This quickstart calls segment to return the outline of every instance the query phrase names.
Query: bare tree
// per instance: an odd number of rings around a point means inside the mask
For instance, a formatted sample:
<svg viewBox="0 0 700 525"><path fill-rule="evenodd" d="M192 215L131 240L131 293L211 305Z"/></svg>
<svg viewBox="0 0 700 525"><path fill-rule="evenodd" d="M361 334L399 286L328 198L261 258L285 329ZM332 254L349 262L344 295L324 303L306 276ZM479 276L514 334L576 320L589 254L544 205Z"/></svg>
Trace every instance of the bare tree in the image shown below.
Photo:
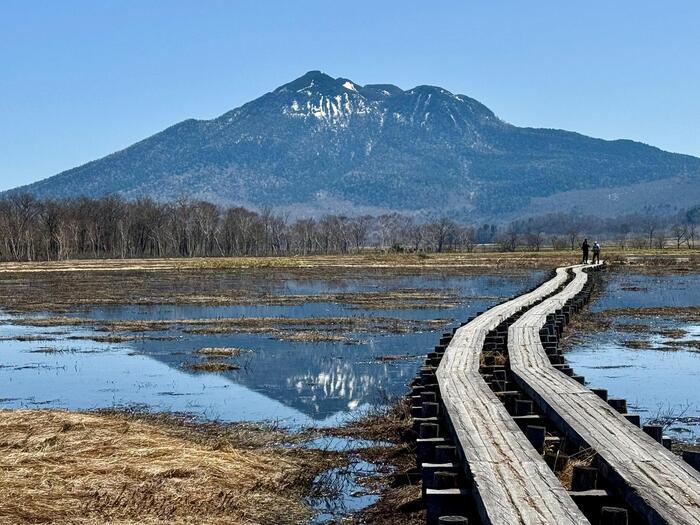
<svg viewBox="0 0 700 525"><path fill-rule="evenodd" d="M474 228L443 217L427 223L410 216L395 213L378 216L347 217L338 215L293 220L268 208L258 212L239 207L221 208L211 203L183 197L174 202L162 203L147 199L127 201L117 197L38 200L30 195L10 194L0 198L0 260L62 260L70 258L135 257L183 257L269 255L359 252L365 248L374 247L397 250L472 251L478 242L485 243L497 242L496 249L515 251L522 240L531 250L541 250L547 240L554 249L575 248L582 229L599 237L603 233L623 247L664 246L668 237L674 238L677 249L684 245L694 249L700 207L666 216L655 215L648 209L645 213L614 218L586 217L557 213L513 222L503 230L492 224ZM629 235L631 223L635 225L636 235Z"/></svg>
<svg viewBox="0 0 700 525"><path fill-rule="evenodd" d="M647 214L643 219L641 224L643 231L646 235L648 240L648 244L649 248L653 248L654 242L654 236L658 227L658 218L652 215Z"/></svg>
<svg viewBox="0 0 700 525"><path fill-rule="evenodd" d="M550 243L553 250L557 251L566 249L568 243L567 239L556 235L550 236Z"/></svg>
<svg viewBox="0 0 700 525"><path fill-rule="evenodd" d="M573 228L570 228L567 233L569 238L570 248L573 252L576 248L577 241L579 237L579 233L577 229Z"/></svg>
<svg viewBox="0 0 700 525"><path fill-rule="evenodd" d="M428 225L428 232L432 242L435 251L441 253L447 244L451 242L456 231L456 224L451 220L446 218L442 218Z"/></svg>
<svg viewBox="0 0 700 525"><path fill-rule="evenodd" d="M540 232L532 232L525 235L525 241L527 246L531 249L539 252L541 247L543 243L543 234Z"/></svg>
<svg viewBox="0 0 700 525"><path fill-rule="evenodd" d="M502 250L505 251L511 252L515 251L518 245L519 239L518 235L514 228L511 227L507 230L501 235L499 240L499 244Z"/></svg>
<svg viewBox="0 0 700 525"><path fill-rule="evenodd" d="M688 234L688 226L683 224L674 224L671 229L672 235L676 241L677 249L680 249L681 244Z"/></svg>
<svg viewBox="0 0 700 525"><path fill-rule="evenodd" d="M361 217L357 217L351 220L349 224L349 232L355 251L359 253L362 247L365 245L370 227L372 223L372 217L368 216L363 216Z"/></svg>
<svg viewBox="0 0 700 525"><path fill-rule="evenodd" d="M693 222L687 225L687 231L686 242L689 249L695 248L696 226Z"/></svg>

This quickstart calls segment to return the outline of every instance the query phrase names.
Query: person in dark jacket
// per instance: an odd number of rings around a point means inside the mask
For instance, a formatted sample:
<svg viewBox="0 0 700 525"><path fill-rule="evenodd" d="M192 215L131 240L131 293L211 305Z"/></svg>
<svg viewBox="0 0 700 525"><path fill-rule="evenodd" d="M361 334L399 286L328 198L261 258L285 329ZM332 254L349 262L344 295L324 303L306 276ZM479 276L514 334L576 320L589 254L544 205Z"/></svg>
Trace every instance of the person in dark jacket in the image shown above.
<svg viewBox="0 0 700 525"><path fill-rule="evenodd" d="M589 249L589 244L586 237L581 246L582 252L582 261L583 265L588 263Z"/></svg>

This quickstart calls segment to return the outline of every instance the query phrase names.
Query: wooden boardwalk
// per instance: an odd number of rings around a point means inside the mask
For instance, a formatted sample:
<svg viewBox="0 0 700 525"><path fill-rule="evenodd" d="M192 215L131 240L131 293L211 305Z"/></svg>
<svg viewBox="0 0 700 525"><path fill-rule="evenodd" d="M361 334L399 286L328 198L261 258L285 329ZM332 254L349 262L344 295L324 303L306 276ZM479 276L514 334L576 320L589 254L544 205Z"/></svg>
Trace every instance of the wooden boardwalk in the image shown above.
<svg viewBox="0 0 700 525"><path fill-rule="evenodd" d="M447 348L436 373L445 412L455 441L473 481L473 492L481 519L484 523L504 525L527 524L567 525L589 523L553 473L479 373L480 358L486 335L503 321L554 292L567 281L566 269L558 269L554 277L535 290L510 301L497 305L457 330Z"/></svg>
<svg viewBox="0 0 700 525"><path fill-rule="evenodd" d="M530 309L509 327L508 348L511 372L516 382L535 402L538 406L566 435L595 450L605 477L615 485L629 505L652 524L700 525L700 473L627 420L596 394L552 366L540 340L540 329L545 325L547 316L562 308L565 302L580 292L587 281L587 275L581 266L575 266L570 269L576 275L562 291Z"/></svg>

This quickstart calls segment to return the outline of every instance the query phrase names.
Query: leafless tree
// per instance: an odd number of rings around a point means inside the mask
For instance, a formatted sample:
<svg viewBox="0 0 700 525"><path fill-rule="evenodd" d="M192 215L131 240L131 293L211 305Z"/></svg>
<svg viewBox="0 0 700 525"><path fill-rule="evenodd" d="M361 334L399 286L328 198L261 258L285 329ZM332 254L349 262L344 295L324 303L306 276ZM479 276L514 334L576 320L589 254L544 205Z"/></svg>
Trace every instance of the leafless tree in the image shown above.
<svg viewBox="0 0 700 525"><path fill-rule="evenodd" d="M535 251L539 252L541 247L543 243L543 234L540 232L532 232L525 235L525 240L527 247Z"/></svg>
<svg viewBox="0 0 700 525"><path fill-rule="evenodd" d="M567 233L569 238L570 248L573 252L576 248L577 241L579 237L579 233L577 229L573 228L570 228Z"/></svg>
<svg viewBox="0 0 700 525"><path fill-rule="evenodd" d="M680 249L681 244L688 235L688 225L682 224L674 224L671 229L671 233L676 241L677 249Z"/></svg>
<svg viewBox="0 0 700 525"><path fill-rule="evenodd" d="M447 244L452 242L456 229L456 224L451 220L446 218L442 218L430 224L429 223L427 231L433 247L436 252L441 253Z"/></svg>

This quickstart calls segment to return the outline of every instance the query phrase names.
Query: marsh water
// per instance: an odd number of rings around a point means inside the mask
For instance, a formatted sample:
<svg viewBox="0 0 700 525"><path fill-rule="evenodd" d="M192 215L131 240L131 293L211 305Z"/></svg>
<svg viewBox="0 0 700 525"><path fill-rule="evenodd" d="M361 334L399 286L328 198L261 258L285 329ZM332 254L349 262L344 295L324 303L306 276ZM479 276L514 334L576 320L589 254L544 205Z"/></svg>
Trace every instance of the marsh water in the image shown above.
<svg viewBox="0 0 700 525"><path fill-rule="evenodd" d="M454 301L448 304L393 303L368 306L339 302L300 301L290 305L237 305L215 306L191 305L116 306L85 308L68 313L71 317L96 321L216 319L221 318L388 318L396 320L445 320L430 329L400 333L354 333L350 327L345 340L312 342L280 340L265 333L189 333L177 325L166 330L120 334L135 336L134 340L114 343L93 341L86 338L106 335L89 325L29 326L14 324L12 316L5 316L0 327L0 407L57 407L80 409L140 405L151 410L188 412L202 418L229 421L276 421L291 428L335 426L371 407L381 405L404 392L421 359L436 343L440 332L474 314L541 281L546 273L536 271L505 275L488 275L440 278L430 276L333 280L286 280L275 286L275 295L310 296L323 293L373 294L395 290L449 291ZM188 365L202 361L196 350L210 347L233 347L251 350L227 361L240 368L222 372L194 372ZM47 312L35 315L38 319L52 315Z"/></svg>
<svg viewBox="0 0 700 525"><path fill-rule="evenodd" d="M662 424L666 435L688 442L700 443L700 396L697 391L700 384L700 323L697 316L700 303L700 274L641 275L623 272L610 272L604 277L601 294L591 305L591 311L603 315L612 310L616 311L609 328L581 334L578 341L567 354L567 358L578 373L583 374L590 385L609 389L609 396L627 399L629 411L639 413L642 421ZM667 312L644 312L651 308L674 309Z"/></svg>
<svg viewBox="0 0 700 525"><path fill-rule="evenodd" d="M274 296L302 298L292 304L103 306L75 309L66 315L84 323L47 326L18 325L13 316L5 314L0 320L0 408L49 407L88 409L139 405L150 410L189 412L203 419L230 421L277 421L288 428L335 426L406 391L422 357L434 346L439 334L464 319L545 279L545 272L537 271L507 275L386 277L335 279L280 279L268 286ZM676 315L639 315L637 310L652 307L697 308L700 296L700 273L659 275L605 272L599 297L590 305L593 313L625 308L608 329L580 335L567 357L591 385L608 388L611 396L622 397L646 420L665 418L670 433L689 442L700 438L700 403L696 391L700 379L699 322ZM98 324L108 321L228 319L338 319L443 320L431 328L409 329L403 333L354 331L350 325L339 341L289 341L263 333L191 333L176 323L162 330L121 333L133 339L120 342L99 341ZM226 360L239 368L221 372L194 371L188 366L204 360L196 350L207 347L237 347L250 351ZM439 300L395 301L362 304L356 297L403 290L443 293ZM353 294L353 301L319 302L312 299L318 294ZM33 314L37 320L51 316L52 312ZM452 300L443 301L446 292Z"/></svg>
<svg viewBox="0 0 700 525"><path fill-rule="evenodd" d="M544 280L546 271L493 275L437 277L430 276L334 279L277 279L264 285L268 293L279 298L296 298L279 304L212 305L192 304L96 306L61 312L62 320L44 327L42 321L60 314L48 311L21 317L5 314L0 316L0 408L46 408L89 409L138 406L151 411L187 412L202 420L239 421L275 421L288 428L336 426L404 393L426 353L436 344L440 333L473 315ZM637 275L607 271L603 278L602 294L591 304L591 310L602 314L611 309L626 308L625 315L617 315L608 329L581 334L566 356L591 385L608 388L611 396L626 398L631 411L639 412L643 421L662 421L668 434L689 442L700 440L700 401L696 389L700 378L699 323L678 315L642 315L635 309L655 307L696 308L700 297L700 275ZM322 523L368 506L379 498L361 480L374 476L383 466L364 462L355 451L382 443L322 437L301 445L328 450L348 450L349 465L322 473L317 487L329 482L338 490L334 495L314 494L308 502L317 512L314 522ZM356 330L351 322L327 340L289 340L269 326L281 319L295 319L310 334L317 330L312 321L325 320L324 325L349 319L365 321ZM196 332L188 322L229 319L265 321L257 330ZM244 348L245 353L220 359L233 369L222 371L195 371L191 366L208 360L197 351L206 348ZM162 327L105 332L105 324L125 322L166 322ZM409 290L412 300L365 301L361 298ZM319 302L318 295L349 294L353 299ZM368 321L380 319L388 329L365 330ZM415 321L431 322L424 325L401 324Z"/></svg>

